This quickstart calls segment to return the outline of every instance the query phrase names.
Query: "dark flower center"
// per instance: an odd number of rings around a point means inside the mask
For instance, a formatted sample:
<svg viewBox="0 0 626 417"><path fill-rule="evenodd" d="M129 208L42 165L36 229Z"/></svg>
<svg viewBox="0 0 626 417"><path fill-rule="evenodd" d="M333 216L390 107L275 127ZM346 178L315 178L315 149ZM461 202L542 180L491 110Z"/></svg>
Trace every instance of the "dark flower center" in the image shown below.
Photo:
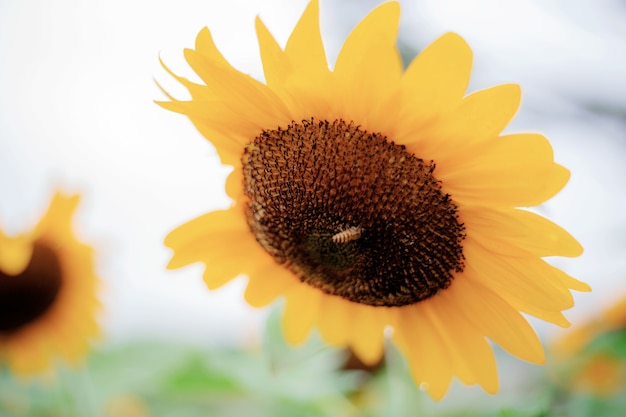
<svg viewBox="0 0 626 417"><path fill-rule="evenodd" d="M49 309L57 297L62 285L62 270L57 254L49 247L40 243L35 243L30 262L26 269L20 274L13 276L4 274L0 269L0 334L13 332L36 320Z"/></svg>
<svg viewBox="0 0 626 417"><path fill-rule="evenodd" d="M311 120L290 124L286 129L266 130L247 145L242 158L248 223L257 240L275 259L296 274L301 281L328 293L355 302L375 306L404 306L426 299L449 286L454 273L463 271L462 242L465 236L463 224L459 221L456 206L447 194L442 193L440 184L433 175L435 164L418 158L380 134L365 132L353 124L338 120L332 122Z"/></svg>

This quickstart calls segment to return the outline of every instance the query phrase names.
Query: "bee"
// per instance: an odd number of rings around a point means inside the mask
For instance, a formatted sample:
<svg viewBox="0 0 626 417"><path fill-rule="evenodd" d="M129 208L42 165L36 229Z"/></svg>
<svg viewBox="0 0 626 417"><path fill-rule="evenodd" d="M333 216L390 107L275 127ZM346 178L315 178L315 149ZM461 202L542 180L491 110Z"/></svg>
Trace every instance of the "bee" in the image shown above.
<svg viewBox="0 0 626 417"><path fill-rule="evenodd" d="M354 227L354 226L348 228L333 235L331 239L335 243L346 243L357 239L361 237L362 232L362 228L358 226Z"/></svg>

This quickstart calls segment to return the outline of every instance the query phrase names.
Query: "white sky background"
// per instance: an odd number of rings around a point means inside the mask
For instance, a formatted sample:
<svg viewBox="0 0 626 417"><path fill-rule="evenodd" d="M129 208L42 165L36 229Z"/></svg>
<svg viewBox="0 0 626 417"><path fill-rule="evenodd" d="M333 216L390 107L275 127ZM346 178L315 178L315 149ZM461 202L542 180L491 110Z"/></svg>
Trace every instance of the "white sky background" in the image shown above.
<svg viewBox="0 0 626 417"><path fill-rule="evenodd" d="M178 95L185 93L158 65L158 54L178 73L192 76L182 57L182 48L192 47L196 34L204 25L210 28L220 49L237 68L258 78L262 76L253 22L258 13L283 45L306 4L305 0L164 1L80 0L31 1L1 0L0 5L0 224L14 233L29 228L46 207L54 186L84 194L77 221L82 239L97 245L99 271L105 282L103 322L110 340L157 335L201 343L236 343L257 338L263 313L245 305L242 298L245 278L209 294L202 283L200 265L170 272L164 269L170 253L162 244L164 235L174 227L209 210L229 205L222 186L229 169L221 167L213 149L184 117L163 110L151 101L162 98L153 77ZM420 49L446 31L456 31L467 39L475 53L475 70L470 90L505 82L521 83L524 95L521 111L509 131L541 131L553 141L556 160L572 170L572 179L565 190L541 209L543 213L572 232L586 247L584 257L557 261L567 272L592 284L594 293L577 295L578 306L567 316L575 319L626 293L626 227L624 187L626 182L626 2L617 0L585 1L412 0L402 2L401 41ZM331 62L348 31L379 1L321 1L322 28Z"/></svg>

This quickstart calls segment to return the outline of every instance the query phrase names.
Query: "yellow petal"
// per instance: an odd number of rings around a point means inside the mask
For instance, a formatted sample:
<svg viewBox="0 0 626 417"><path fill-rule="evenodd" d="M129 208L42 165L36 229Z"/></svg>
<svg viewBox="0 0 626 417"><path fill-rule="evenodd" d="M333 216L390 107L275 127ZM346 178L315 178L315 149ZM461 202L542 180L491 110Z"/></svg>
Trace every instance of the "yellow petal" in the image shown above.
<svg viewBox="0 0 626 417"><path fill-rule="evenodd" d="M237 251L233 251L231 246L221 250L215 250L211 252L202 254L199 261L204 262L206 266L205 272L203 278L208 289L212 290L217 289L231 280L241 274L249 274L254 271L258 270L260 265L266 264L269 255L263 251L253 238L238 242Z"/></svg>
<svg viewBox="0 0 626 417"><path fill-rule="evenodd" d="M191 221L170 233L166 239L165 244L174 250L174 254L167 267L171 269L179 268L197 262L203 262L206 267L204 278L206 284L209 289L216 289L241 274L249 274L257 270L271 259L268 254L264 251L247 228L244 218L237 206L229 210L212 212Z"/></svg>
<svg viewBox="0 0 626 417"><path fill-rule="evenodd" d="M563 328L571 327L571 324L563 314L559 311L551 311L543 309L533 304L531 300L525 300L511 293L500 292L499 295L515 309L519 311L540 319L547 322L555 324Z"/></svg>
<svg viewBox="0 0 626 417"><path fill-rule="evenodd" d="M242 120L253 119L260 129L257 134L264 128L275 125L281 120L291 121L287 110L281 100L267 87L251 77L233 69L225 67L207 59L207 58L196 51L187 49L184 55L188 63L214 94L221 100L221 104L229 107L235 114L239 114Z"/></svg>
<svg viewBox="0 0 626 417"><path fill-rule="evenodd" d="M557 268L549 264L549 268L552 274L552 276L561 281L563 285L576 291L585 292L589 292L592 290L589 285L570 276L558 268Z"/></svg>
<svg viewBox="0 0 626 417"><path fill-rule="evenodd" d="M460 153L440 157L443 159L451 157L455 159L439 163L434 173L436 177L442 181L442 188L456 201L464 205L519 206L532 206L542 203L562 189L569 177L567 170L552 162L552 150L550 144L543 136L534 134L520 134L505 136L491 142L489 146L472 151L471 157Z"/></svg>
<svg viewBox="0 0 626 417"><path fill-rule="evenodd" d="M283 329L286 341L293 345L303 343L307 338L318 317L321 299L323 295L320 291L312 288L305 284L301 284L293 287L286 293L286 303L282 321Z"/></svg>
<svg viewBox="0 0 626 417"><path fill-rule="evenodd" d="M447 324L441 319L436 311L434 304L439 304L434 300L428 300L432 302L423 303L422 313L429 321L432 325L433 331L437 336L438 340L432 342L440 344L440 349L446 356L453 375L458 377L463 382L467 384L474 384L474 376L462 354L454 344L453 336L449 334ZM467 321L463 316L462 321ZM451 320L451 317L446 318Z"/></svg>
<svg viewBox="0 0 626 417"><path fill-rule="evenodd" d="M460 380L468 384L479 383L488 393L497 393L499 386L495 357L492 349L486 339L472 323L467 320L455 303L447 298L445 290L439 295L427 301L429 307L426 311L445 344L454 365L454 374L458 376Z"/></svg>
<svg viewBox="0 0 626 417"><path fill-rule="evenodd" d="M329 72L328 65L320 32L319 15L319 5L317 0L312 0L307 7L288 40L285 49L285 54L289 59L292 69L300 74L310 75L314 80L318 74L323 74Z"/></svg>
<svg viewBox="0 0 626 417"><path fill-rule="evenodd" d="M219 51L216 46L211 35L210 30L205 26L198 34L196 38L195 46L195 50L200 54L204 56L208 60L214 62L227 68L232 68L232 67Z"/></svg>
<svg viewBox="0 0 626 417"><path fill-rule="evenodd" d="M191 82L186 78L178 75L173 72L164 62L159 55L159 62L162 67L166 72L180 83L186 88L187 88L191 95L195 99L214 99L216 98L215 94L212 94L210 89L205 86ZM175 101L180 101L176 99L169 93L157 82L156 83L159 88L170 100ZM161 102L157 101L157 105L158 104L165 108L164 103L166 106L169 102Z"/></svg>
<svg viewBox="0 0 626 417"><path fill-rule="evenodd" d="M534 213L522 210L512 209L490 209L482 207L463 207L463 214L464 222L468 234L495 253L499 253L507 255L520 255L520 248L540 257L551 256L566 256L575 257L581 255L583 250L582 246L565 230L549 220Z"/></svg>
<svg viewBox="0 0 626 417"><path fill-rule="evenodd" d="M323 339L329 344L333 346L343 346L347 345L350 333L352 319L351 315L353 311L351 303L339 297L326 295L321 298L320 309L318 319L318 325Z"/></svg>
<svg viewBox="0 0 626 417"><path fill-rule="evenodd" d="M458 106L428 127L425 134L432 136L435 141L440 140L454 141L461 145L480 142L497 137L511 121L519 108L521 97L521 91L519 86L514 84L504 84L477 91L464 98Z"/></svg>
<svg viewBox="0 0 626 417"><path fill-rule="evenodd" d="M568 288L555 273L552 267L541 259L532 257L506 257L495 254L483 248L469 237L464 242L464 253L466 260L465 270L469 273L468 278L492 289L498 293L510 293L522 299L527 300L542 309L550 311L559 311L573 307L574 301Z"/></svg>
<svg viewBox="0 0 626 417"><path fill-rule="evenodd" d="M507 84L493 87L473 93L463 99L456 107L434 119L423 126L405 124L407 131L399 133L398 142L406 145L409 150L421 158L434 161L441 167L446 167L462 161L473 160L474 154L479 154L483 149L473 149L495 140L512 118L519 107L520 97L520 88L516 85Z"/></svg>
<svg viewBox="0 0 626 417"><path fill-rule="evenodd" d="M356 121L367 129L367 123L369 118L382 111L388 113L387 109L380 109L381 102L393 90L399 86L399 82L402 72L402 65L400 55L395 46L397 35L400 11L399 4L394 2L388 2L381 5L364 18L348 37L339 54L334 71L337 78L337 86L336 97L345 102L345 108L341 110L345 117Z"/></svg>
<svg viewBox="0 0 626 417"><path fill-rule="evenodd" d="M20 346L10 346L5 353L7 361L10 365L12 372L18 375L24 375L29 374L42 373L50 369L49 357L51 356L50 350L46 348L44 341L38 340L30 335L27 335L28 340L24 339L18 342Z"/></svg>
<svg viewBox="0 0 626 417"><path fill-rule="evenodd" d="M210 113L210 109L216 106L216 101L203 106L201 102L185 101L174 100L170 102L157 102L155 103L168 110L188 116L194 125L202 135L212 143L223 164L234 166L240 163L243 145L249 142L251 137L245 134L253 134L258 131L256 126L252 124L247 124L247 129L240 133L236 131L232 131L232 125L237 123L238 118L231 113L220 119L218 123L213 123L212 118L218 117L218 114Z"/></svg>
<svg viewBox="0 0 626 417"><path fill-rule="evenodd" d="M543 348L537 335L530 325L519 312L515 310L499 296L488 288L466 279L462 276L457 276L450 287L445 290L452 301L456 303L467 318L489 338L513 355L532 363L544 363L545 359Z"/></svg>
<svg viewBox="0 0 626 417"><path fill-rule="evenodd" d="M257 35L264 72L266 84L273 89L279 88L287 77L291 70L290 64L286 58L284 53L271 34L259 17L257 17L255 22Z"/></svg>
<svg viewBox="0 0 626 417"><path fill-rule="evenodd" d="M272 302L292 286L298 284L298 280L290 271L274 262L268 256L268 262L257 270L249 274L249 281L244 296L247 303L254 307L264 307Z"/></svg>
<svg viewBox="0 0 626 417"><path fill-rule="evenodd" d="M354 76L364 81L382 81L377 78L372 80L364 74L386 74L391 77L400 77L402 68L400 57L395 46L398 29L400 13L400 5L395 2L387 2L377 7L364 18L351 33L345 42L338 56L334 71L342 80ZM367 58L371 59L366 67L362 65ZM388 62L385 58L391 58Z"/></svg>
<svg viewBox="0 0 626 417"><path fill-rule="evenodd" d="M395 327L394 338L407 359L412 376L418 386L424 388L433 399L440 400L446 392L450 384L452 376L452 369L449 359L442 348L441 342L429 319L423 313L419 303L408 307L403 307L398 315L398 322Z"/></svg>
<svg viewBox="0 0 626 417"><path fill-rule="evenodd" d="M403 115L411 119L416 125L420 125L455 107L461 100L465 94L470 78L472 63L472 51L463 38L453 33L446 33L428 46L411 62L402 79L402 87L407 98L407 105Z"/></svg>
<svg viewBox="0 0 626 417"><path fill-rule="evenodd" d="M14 276L23 272L29 264L32 256L33 246L33 240L31 236L25 235L10 237L6 236L0 229L0 272L6 275Z"/></svg>
<svg viewBox="0 0 626 417"><path fill-rule="evenodd" d="M38 224L33 235L40 236L44 232L49 235L57 234L60 235L73 235L71 222L75 211L79 203L80 195L66 195L58 191L53 197L48 210Z"/></svg>
<svg viewBox="0 0 626 417"><path fill-rule="evenodd" d="M219 256L227 254L229 252L235 252L239 253L240 246L243 242L251 240L250 232L241 232L229 231L224 233L216 232L209 232L195 240L190 240L171 248L175 251L167 267L169 269L176 269L198 262L209 262L217 259L219 262ZM238 256L248 256L252 254L241 254ZM236 252L232 248L237 248Z"/></svg>
<svg viewBox="0 0 626 417"><path fill-rule="evenodd" d="M244 196L243 171L240 165L234 168L227 178L225 186L226 192L228 196L237 202L239 202Z"/></svg>
<svg viewBox="0 0 626 417"><path fill-rule="evenodd" d="M204 239L208 235L214 235L225 236L232 232L245 232L249 230L242 210L240 206L235 206L227 210L220 210L207 213L188 222L178 227L168 234L164 241L165 245L175 250L179 247L189 243ZM214 238L219 240L219 237Z"/></svg>
<svg viewBox="0 0 626 417"><path fill-rule="evenodd" d="M384 329L388 322L386 308L378 308L370 306L360 305L354 310L352 323L350 327L351 335L350 345L355 353L363 363L370 365L376 364L380 359L384 352Z"/></svg>

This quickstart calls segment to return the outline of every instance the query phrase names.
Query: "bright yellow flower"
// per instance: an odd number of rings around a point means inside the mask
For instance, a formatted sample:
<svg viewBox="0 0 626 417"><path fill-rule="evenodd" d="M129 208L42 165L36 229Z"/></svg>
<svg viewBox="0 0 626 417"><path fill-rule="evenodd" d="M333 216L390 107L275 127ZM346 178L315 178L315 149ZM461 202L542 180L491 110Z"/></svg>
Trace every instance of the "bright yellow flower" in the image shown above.
<svg viewBox="0 0 626 417"><path fill-rule="evenodd" d="M538 364L545 360L540 341L520 311L566 327L569 323L560 312L573 306L570 289L589 291L589 287L546 263L541 256L579 256L583 248L565 230L538 215L516 208L540 204L558 192L569 179L569 171L554 162L550 144L541 134L500 134L519 108L520 90L517 85L500 85L465 96L472 64L472 51L457 34L445 34L422 52L404 72L396 43L400 10L397 2L385 3L370 13L351 33L340 52L333 70L329 69L319 29L317 0L310 3L283 50L258 18L256 24L265 76L265 85L234 69L219 53L207 28L199 32L194 50L185 50L185 58L204 84L198 84L169 72L192 93L190 102L171 98L161 106L186 115L215 147L223 163L234 167L225 187L234 204L230 209L208 213L174 230L165 240L174 253L169 269L202 261L206 266L204 279L209 289L216 289L242 273L250 278L244 297L252 306L264 306L281 296L287 300L282 322L287 340L295 344L304 341L314 326L331 345L351 347L365 363L374 363L383 355L384 329L391 326L394 340L407 359L413 376L436 400L444 395L454 375L467 384L479 384L491 394L498 390L496 366L488 338L519 358Z"/></svg>
<svg viewBox="0 0 626 417"><path fill-rule="evenodd" d="M558 364L569 372L559 378L562 383L568 387L593 393L597 396L609 396L622 392L626 386L626 361L614 349L619 350L619 346L613 346L601 343L599 347L594 347L594 341L615 336L623 335L626 330L626 298L622 298L604 310L599 317L592 318L585 323L569 330L551 346L551 352Z"/></svg>
<svg viewBox="0 0 626 417"><path fill-rule="evenodd" d="M34 231L17 237L7 237L0 229L0 365L6 363L12 372L19 375L27 375L47 371L58 357L74 363L88 351L88 340L100 334L95 317L99 304L96 295L98 283L94 270L92 248L79 242L74 235L71 224L72 216L78 202L78 196L70 197L57 193L53 198L47 213L41 219Z"/></svg>
<svg viewBox="0 0 626 417"><path fill-rule="evenodd" d="M588 357L581 363L575 373L571 375L567 383L571 385L575 389L591 393L599 397L609 397L619 393L623 393L626 386L626 364L623 359L608 355L602 354Z"/></svg>

